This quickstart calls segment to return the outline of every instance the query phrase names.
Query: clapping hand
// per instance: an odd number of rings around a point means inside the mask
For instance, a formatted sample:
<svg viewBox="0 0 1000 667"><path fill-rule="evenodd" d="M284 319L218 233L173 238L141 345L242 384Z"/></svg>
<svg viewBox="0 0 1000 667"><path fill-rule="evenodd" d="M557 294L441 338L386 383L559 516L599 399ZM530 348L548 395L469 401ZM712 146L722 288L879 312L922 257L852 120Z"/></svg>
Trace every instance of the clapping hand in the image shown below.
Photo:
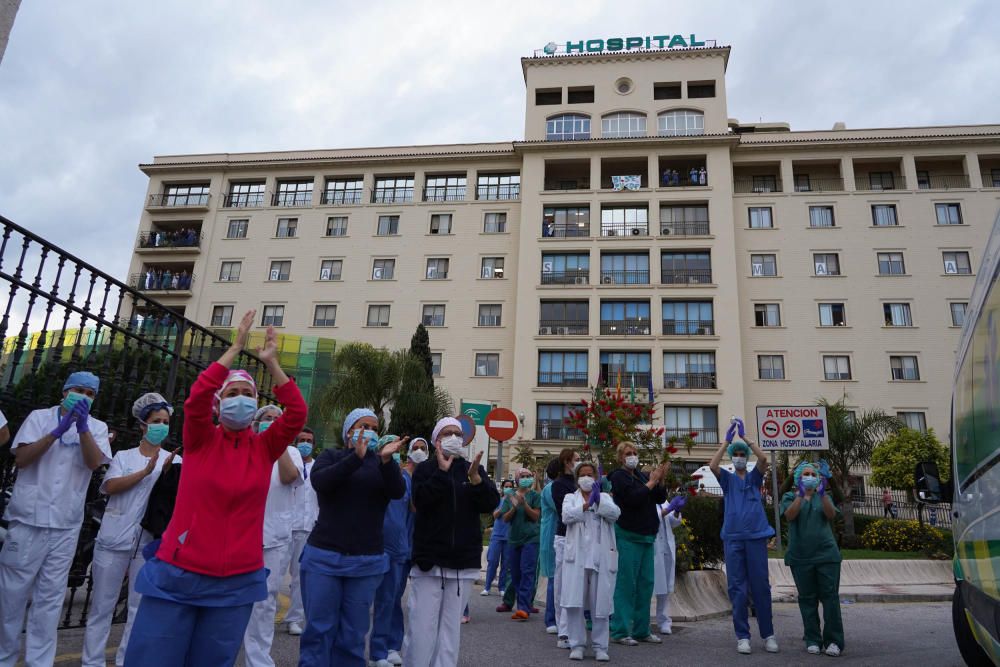
<svg viewBox="0 0 1000 667"><path fill-rule="evenodd" d="M158 452L156 452L148 459L147 464L144 469L145 476L152 474L155 470L158 459Z"/></svg>
<svg viewBox="0 0 1000 667"><path fill-rule="evenodd" d="M736 433L737 428L737 424L734 422L730 424L730 425L726 433L725 441L727 444L731 443Z"/></svg>
<svg viewBox="0 0 1000 667"><path fill-rule="evenodd" d="M737 431L741 439L745 439L746 434L745 431L745 424L741 418L735 418L735 423L737 427Z"/></svg>
<svg viewBox="0 0 1000 667"><path fill-rule="evenodd" d="M277 357L277 335L273 326L268 326L265 337L265 342L263 346L256 349L257 355L264 363L275 361Z"/></svg>
<svg viewBox="0 0 1000 667"><path fill-rule="evenodd" d="M454 460L454 457L445 457L441 447L436 447L435 452L438 465L440 470L444 472L448 472Z"/></svg>
<svg viewBox="0 0 1000 667"><path fill-rule="evenodd" d="M798 487L799 496L801 497L805 497L806 495L806 491L804 483L800 476L800 479L798 483Z"/></svg>
<svg viewBox="0 0 1000 667"><path fill-rule="evenodd" d="M481 450L471 463L469 470L469 480L473 486L481 483L482 479L479 473L480 464L483 454Z"/></svg>
<svg viewBox="0 0 1000 667"><path fill-rule="evenodd" d="M88 401L84 400L79 400L71 412L75 415L77 430L78 434L89 432L89 411L90 405Z"/></svg>
<svg viewBox="0 0 1000 667"><path fill-rule="evenodd" d="M396 436L388 436L394 439L383 446L379 451L380 456L383 463L387 463L392 458L393 454L397 453L402 447L409 440L408 436L401 440Z"/></svg>
<svg viewBox="0 0 1000 667"><path fill-rule="evenodd" d="M668 514L671 512L678 512L685 506L686 502L686 498L683 496L678 496L671 500L666 509L666 513Z"/></svg>
<svg viewBox="0 0 1000 667"><path fill-rule="evenodd" d="M593 506L599 505L600 501L601 491L601 484L600 479L595 480L595 481L589 497L588 505Z"/></svg>
<svg viewBox="0 0 1000 667"><path fill-rule="evenodd" d="M50 435L56 439L60 438L73 424L77 419L76 410L74 405L74 409L67 411L67 413L60 418L56 427L51 431Z"/></svg>
<svg viewBox="0 0 1000 667"><path fill-rule="evenodd" d="M821 497L825 496L826 486L826 478L821 476L819 484L815 492Z"/></svg>

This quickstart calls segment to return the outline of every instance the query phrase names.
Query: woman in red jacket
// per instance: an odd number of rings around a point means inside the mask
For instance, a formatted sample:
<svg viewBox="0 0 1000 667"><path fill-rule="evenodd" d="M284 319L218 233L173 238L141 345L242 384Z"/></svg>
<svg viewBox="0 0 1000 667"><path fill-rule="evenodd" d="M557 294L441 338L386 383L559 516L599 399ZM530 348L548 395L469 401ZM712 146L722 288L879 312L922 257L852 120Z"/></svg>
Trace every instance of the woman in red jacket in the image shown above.
<svg viewBox="0 0 1000 667"><path fill-rule="evenodd" d="M276 332L269 326L264 347L257 352L273 377L275 397L285 406L284 414L267 430L256 434L249 428L257 407L257 391L253 378L244 370L228 370L246 343L256 311L249 311L243 318L233 345L197 378L184 405L183 445L185 461L173 515L160 543L154 542L147 548L148 557L134 588L143 595L124 663L142 667L198 665L232 665L236 659L254 602L266 598L266 572L263 566L263 519L272 466L304 427L308 409L296 385L284 374L277 361Z"/></svg>

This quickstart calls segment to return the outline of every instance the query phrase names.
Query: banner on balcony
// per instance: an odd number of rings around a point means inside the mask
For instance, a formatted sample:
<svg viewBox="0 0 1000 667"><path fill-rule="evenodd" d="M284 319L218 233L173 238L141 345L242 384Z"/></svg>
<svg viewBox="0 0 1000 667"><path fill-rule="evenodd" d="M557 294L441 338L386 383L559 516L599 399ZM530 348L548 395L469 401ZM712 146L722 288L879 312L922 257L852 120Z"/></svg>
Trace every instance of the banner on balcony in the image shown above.
<svg viewBox="0 0 1000 667"><path fill-rule="evenodd" d="M630 190L638 190L641 186L641 175L624 175L620 176L611 176L614 191Z"/></svg>

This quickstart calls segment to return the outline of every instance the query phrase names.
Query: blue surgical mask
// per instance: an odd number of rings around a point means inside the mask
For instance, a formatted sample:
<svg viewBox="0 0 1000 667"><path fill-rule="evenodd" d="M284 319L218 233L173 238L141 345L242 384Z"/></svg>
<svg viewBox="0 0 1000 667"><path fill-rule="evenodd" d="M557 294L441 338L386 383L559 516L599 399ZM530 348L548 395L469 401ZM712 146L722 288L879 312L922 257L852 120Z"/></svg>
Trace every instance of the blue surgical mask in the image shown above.
<svg viewBox="0 0 1000 667"><path fill-rule="evenodd" d="M732 462L736 470L745 470L747 466L747 457L733 457Z"/></svg>
<svg viewBox="0 0 1000 667"><path fill-rule="evenodd" d="M378 450L378 437L377 432L367 429L361 433L361 438L367 442L367 450L374 452Z"/></svg>
<svg viewBox="0 0 1000 667"><path fill-rule="evenodd" d="M510 496L508 495L512 495L515 493L515 489L512 487L505 487L503 491L505 495Z"/></svg>
<svg viewBox="0 0 1000 667"><path fill-rule="evenodd" d="M802 476L801 479L804 488L809 489L813 489L818 487L819 481L818 476Z"/></svg>
<svg viewBox="0 0 1000 667"><path fill-rule="evenodd" d="M313 450L313 444L306 442L301 442L297 444L297 448L303 458L310 456Z"/></svg>
<svg viewBox="0 0 1000 667"><path fill-rule="evenodd" d="M257 410L257 401L254 397L242 396L236 396L220 400L219 422L231 430L242 430L249 427Z"/></svg>
<svg viewBox="0 0 1000 667"><path fill-rule="evenodd" d="M526 477L518 479L518 485L522 488L531 488L534 482L534 477Z"/></svg>
<svg viewBox="0 0 1000 667"><path fill-rule="evenodd" d="M273 421L263 421L258 424L258 428L257 430L259 434L267 430L273 423Z"/></svg>
<svg viewBox="0 0 1000 667"><path fill-rule="evenodd" d="M93 399L84 394L72 391L69 391L67 395L62 402L62 407L68 411L72 410L75 405L82 400L88 402L88 408L92 405Z"/></svg>
<svg viewBox="0 0 1000 667"><path fill-rule="evenodd" d="M169 425L161 423L148 424L144 438L147 442L155 446L158 446L165 440L169 433Z"/></svg>
<svg viewBox="0 0 1000 667"><path fill-rule="evenodd" d="M392 455L392 460L398 464L399 464L401 460L401 455L397 452Z"/></svg>

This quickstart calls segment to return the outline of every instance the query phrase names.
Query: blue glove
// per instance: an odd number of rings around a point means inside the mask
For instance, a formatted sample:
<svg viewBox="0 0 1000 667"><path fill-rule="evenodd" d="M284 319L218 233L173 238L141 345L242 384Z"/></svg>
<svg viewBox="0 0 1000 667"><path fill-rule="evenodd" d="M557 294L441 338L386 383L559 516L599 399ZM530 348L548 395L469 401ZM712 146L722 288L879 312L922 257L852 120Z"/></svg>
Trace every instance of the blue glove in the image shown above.
<svg viewBox="0 0 1000 667"><path fill-rule="evenodd" d="M826 485L826 478L821 475L819 484L817 488L817 494L821 497L825 495Z"/></svg>
<svg viewBox="0 0 1000 667"><path fill-rule="evenodd" d="M800 476L800 482L799 480L798 486L799 496L804 498L806 494L806 490L803 482Z"/></svg>
<svg viewBox="0 0 1000 667"><path fill-rule="evenodd" d="M741 439L745 439L745 426L743 420L738 417L735 421L738 431L738 433Z"/></svg>
<svg viewBox="0 0 1000 667"><path fill-rule="evenodd" d="M588 502L590 506L595 506L599 505L601 492L601 485L598 480L594 485L590 494Z"/></svg>
<svg viewBox="0 0 1000 667"><path fill-rule="evenodd" d="M735 433L737 428L737 424L735 422L731 424L726 433L725 442L730 445L735 435Z"/></svg>
<svg viewBox="0 0 1000 667"><path fill-rule="evenodd" d="M820 459L818 463L819 469L819 474L826 479L830 479L832 476L832 472L828 463L825 459Z"/></svg>
<svg viewBox="0 0 1000 667"><path fill-rule="evenodd" d="M674 512L678 512L685 506L686 502L686 498L683 496L678 496L671 500L667 507L667 513Z"/></svg>
<svg viewBox="0 0 1000 667"><path fill-rule="evenodd" d="M86 401L79 401L73 408L72 413L76 415L76 420L77 432L81 434L89 432L89 403Z"/></svg>
<svg viewBox="0 0 1000 667"><path fill-rule="evenodd" d="M68 411L65 415L61 417L56 428L51 431L50 434L53 438L60 438L72 425L77 420L76 409L75 405L73 410Z"/></svg>

